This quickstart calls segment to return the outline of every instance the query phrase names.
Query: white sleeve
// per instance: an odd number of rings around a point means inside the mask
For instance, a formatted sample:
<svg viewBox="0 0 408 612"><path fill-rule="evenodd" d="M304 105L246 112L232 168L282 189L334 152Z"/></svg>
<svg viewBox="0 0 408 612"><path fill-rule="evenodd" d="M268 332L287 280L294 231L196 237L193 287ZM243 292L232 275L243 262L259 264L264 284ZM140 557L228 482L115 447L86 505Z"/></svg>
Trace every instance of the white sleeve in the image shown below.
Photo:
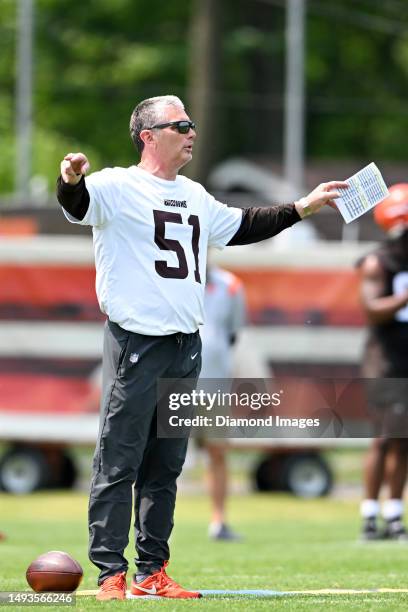
<svg viewBox="0 0 408 612"><path fill-rule="evenodd" d="M227 206L219 202L212 196L208 194L209 215L210 219L209 234L209 245L221 249L230 241L240 227L242 220L242 210L237 208Z"/></svg>
<svg viewBox="0 0 408 612"><path fill-rule="evenodd" d="M101 171L96 172L85 178L85 185L90 197L89 207L85 216L81 221L77 219L64 210L65 215L70 222L83 225L102 226L107 224L114 216L119 209L122 195L123 182L121 179L121 168L107 168Z"/></svg>

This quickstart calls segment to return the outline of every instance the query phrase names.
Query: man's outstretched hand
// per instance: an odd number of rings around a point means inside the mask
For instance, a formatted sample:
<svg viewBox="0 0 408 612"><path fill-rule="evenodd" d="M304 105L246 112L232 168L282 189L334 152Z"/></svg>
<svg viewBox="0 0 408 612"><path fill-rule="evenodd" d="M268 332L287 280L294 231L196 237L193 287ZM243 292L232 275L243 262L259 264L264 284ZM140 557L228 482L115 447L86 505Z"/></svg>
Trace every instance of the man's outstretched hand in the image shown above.
<svg viewBox="0 0 408 612"><path fill-rule="evenodd" d="M328 205L336 209L335 199L341 196L336 190L340 188L347 188L348 184L343 181L330 181L332 182L322 183L317 187L308 195L295 202L295 207L300 217L303 218L319 211L323 206Z"/></svg>
<svg viewBox="0 0 408 612"><path fill-rule="evenodd" d="M86 156L82 153L78 152L79 153L70 153L66 155L61 163L61 175L64 182L72 185L76 185L80 181L82 176L86 174L90 167L89 161Z"/></svg>

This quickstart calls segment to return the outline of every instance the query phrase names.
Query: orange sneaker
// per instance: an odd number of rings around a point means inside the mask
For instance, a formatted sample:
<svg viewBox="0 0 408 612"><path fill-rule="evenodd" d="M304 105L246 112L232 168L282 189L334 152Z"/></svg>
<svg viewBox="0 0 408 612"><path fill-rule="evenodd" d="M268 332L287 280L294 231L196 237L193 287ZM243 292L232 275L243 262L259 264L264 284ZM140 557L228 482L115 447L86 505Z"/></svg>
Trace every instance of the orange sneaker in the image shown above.
<svg viewBox="0 0 408 612"><path fill-rule="evenodd" d="M201 598L201 593L194 591L187 591L168 576L165 570L169 562L165 562L162 568L157 572L149 576L139 583L134 579L131 585L131 594L137 596L144 596L148 595L161 597L174 598Z"/></svg>
<svg viewBox="0 0 408 612"><path fill-rule="evenodd" d="M124 600L126 597L126 591L127 587L126 582L126 573L122 572L113 576L108 577L101 583L100 588L95 598L100 601L111 600L115 599Z"/></svg>

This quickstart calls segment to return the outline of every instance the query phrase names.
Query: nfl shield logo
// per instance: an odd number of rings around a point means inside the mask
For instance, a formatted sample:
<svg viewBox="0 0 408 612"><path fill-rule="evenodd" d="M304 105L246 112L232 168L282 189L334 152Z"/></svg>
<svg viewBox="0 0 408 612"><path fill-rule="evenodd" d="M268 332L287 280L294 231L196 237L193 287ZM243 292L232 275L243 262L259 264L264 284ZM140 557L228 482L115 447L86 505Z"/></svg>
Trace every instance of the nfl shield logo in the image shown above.
<svg viewBox="0 0 408 612"><path fill-rule="evenodd" d="M129 359L129 361L133 364L137 363L139 359L139 354L137 353L131 353Z"/></svg>

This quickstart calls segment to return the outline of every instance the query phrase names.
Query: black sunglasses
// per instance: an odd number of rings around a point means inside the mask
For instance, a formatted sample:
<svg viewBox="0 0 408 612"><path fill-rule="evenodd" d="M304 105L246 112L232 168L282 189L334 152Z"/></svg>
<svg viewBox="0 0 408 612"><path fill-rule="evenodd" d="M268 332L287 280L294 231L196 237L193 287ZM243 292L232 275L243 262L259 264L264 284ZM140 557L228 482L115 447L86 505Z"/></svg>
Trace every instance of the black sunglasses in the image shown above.
<svg viewBox="0 0 408 612"><path fill-rule="evenodd" d="M181 134L187 134L190 129L195 129L196 125L194 122L185 120L181 120L177 121L174 121L155 125L151 127L145 129L163 129L167 127L171 127L177 130Z"/></svg>

